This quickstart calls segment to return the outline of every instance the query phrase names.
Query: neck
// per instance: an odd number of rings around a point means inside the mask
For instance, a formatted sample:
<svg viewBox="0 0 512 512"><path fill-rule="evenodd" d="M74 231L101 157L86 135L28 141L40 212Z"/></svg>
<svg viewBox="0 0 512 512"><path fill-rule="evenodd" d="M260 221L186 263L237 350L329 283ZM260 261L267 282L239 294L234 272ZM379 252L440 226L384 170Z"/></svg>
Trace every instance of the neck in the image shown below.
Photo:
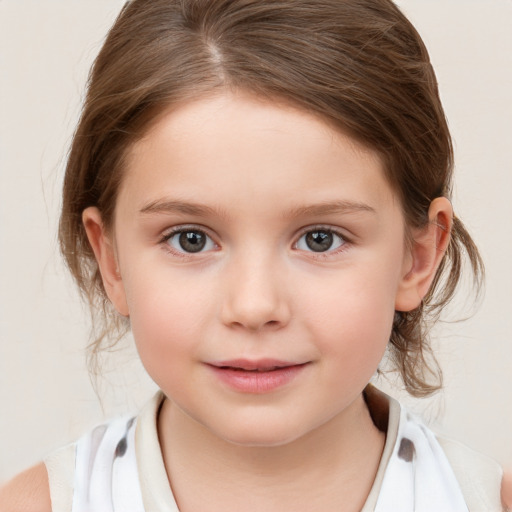
<svg viewBox="0 0 512 512"><path fill-rule="evenodd" d="M383 449L385 437L374 425L361 394L349 407L326 423L298 439L282 445L269 447L239 446L219 438L166 399L159 416L158 427L164 461L171 486L181 511L207 510L213 512L230 509L278 511L292 509L298 512L307 510L340 511L361 510L373 483Z"/></svg>

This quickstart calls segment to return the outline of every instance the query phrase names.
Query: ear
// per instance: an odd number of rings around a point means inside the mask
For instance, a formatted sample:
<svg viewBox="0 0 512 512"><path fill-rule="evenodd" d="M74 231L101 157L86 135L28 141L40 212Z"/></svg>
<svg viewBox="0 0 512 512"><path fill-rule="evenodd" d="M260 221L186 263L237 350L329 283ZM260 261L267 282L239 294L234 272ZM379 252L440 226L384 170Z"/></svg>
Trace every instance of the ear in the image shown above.
<svg viewBox="0 0 512 512"><path fill-rule="evenodd" d="M428 215L429 221L425 227L414 231L412 235L413 239L405 265L404 272L400 282L395 301L395 311L410 311L418 307L430 288L436 273L448 246L453 222L453 210L450 202L446 197L435 198L430 205Z"/></svg>
<svg viewBox="0 0 512 512"><path fill-rule="evenodd" d="M84 210L82 214L82 220L88 239L96 258L101 275L105 291L110 300L118 312L124 316L129 316L124 285L119 271L117 258L114 245L112 238L106 231L102 219L101 214L96 207L89 207Z"/></svg>

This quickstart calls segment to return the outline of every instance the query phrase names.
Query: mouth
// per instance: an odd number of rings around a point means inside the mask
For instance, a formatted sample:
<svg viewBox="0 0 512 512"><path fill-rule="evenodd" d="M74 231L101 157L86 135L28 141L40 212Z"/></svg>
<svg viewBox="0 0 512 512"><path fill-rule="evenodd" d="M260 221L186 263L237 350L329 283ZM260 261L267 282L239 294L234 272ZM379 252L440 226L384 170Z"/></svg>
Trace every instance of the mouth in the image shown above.
<svg viewBox="0 0 512 512"><path fill-rule="evenodd" d="M271 372L297 366L302 366L308 363L288 362L268 359L256 360L252 361L239 359L240 360L235 360L210 363L210 365L222 370L230 370L234 371L262 373L265 372Z"/></svg>
<svg viewBox="0 0 512 512"><path fill-rule="evenodd" d="M261 394L269 393L279 389L294 381L302 373L309 362L304 362L284 361L267 359L253 360L243 360L239 359L235 360L207 363L215 376L225 385L238 393Z"/></svg>
<svg viewBox="0 0 512 512"><path fill-rule="evenodd" d="M279 369L288 367L289 366L278 367L280 366L269 367L265 367L253 369L241 368L237 367L225 366L221 366L220 369L228 369L236 371L247 372L260 372L258 373L265 372L270 372L275 371Z"/></svg>

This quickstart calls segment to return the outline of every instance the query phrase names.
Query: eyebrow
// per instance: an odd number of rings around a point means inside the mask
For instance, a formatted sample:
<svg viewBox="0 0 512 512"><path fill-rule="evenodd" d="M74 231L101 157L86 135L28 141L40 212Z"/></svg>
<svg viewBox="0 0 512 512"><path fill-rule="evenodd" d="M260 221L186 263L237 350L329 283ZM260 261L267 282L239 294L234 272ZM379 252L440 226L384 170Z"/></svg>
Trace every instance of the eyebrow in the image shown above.
<svg viewBox="0 0 512 512"><path fill-rule="evenodd" d="M342 214L362 212L367 212L375 214L376 210L368 204L356 201L342 200L337 200L339 201L326 202L310 205L302 206L292 209L289 213L292 217L309 216L318 216L334 214Z"/></svg>
<svg viewBox="0 0 512 512"><path fill-rule="evenodd" d="M376 210L368 204L354 201L341 200L302 206L299 206L288 211L285 216L293 217L318 216L336 214L345 214L361 212L367 212L375 214ZM212 216L226 217L225 212L205 205L184 201L163 199L150 202L139 210L141 214L158 214L179 213L203 217Z"/></svg>
<svg viewBox="0 0 512 512"><path fill-rule="evenodd" d="M191 202L187 202L176 200L157 200L149 203L140 209L140 214L167 213L180 213L197 216L204 216L217 215L223 216L222 212L218 210L208 206Z"/></svg>

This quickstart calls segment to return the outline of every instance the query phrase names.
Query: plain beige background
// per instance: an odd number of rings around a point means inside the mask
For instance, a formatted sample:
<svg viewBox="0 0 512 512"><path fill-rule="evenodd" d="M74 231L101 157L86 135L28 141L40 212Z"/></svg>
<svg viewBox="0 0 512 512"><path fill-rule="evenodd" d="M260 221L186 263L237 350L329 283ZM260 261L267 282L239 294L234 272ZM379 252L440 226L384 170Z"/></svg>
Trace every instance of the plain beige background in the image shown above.
<svg viewBox="0 0 512 512"><path fill-rule="evenodd" d="M104 379L100 380L103 409L92 389L86 369L84 351L88 338L88 317L60 260L56 240L60 188L68 143L76 122L88 69L105 34L123 2L118 0L0 0L0 437L0 482L43 457L46 453L70 441L107 416L137 410L156 389L139 365L128 338L124 349L108 357ZM455 212L464 220L480 246L487 266L487 291L479 311L468 322L439 326L435 332L439 357L445 370L446 384L444 393L425 401L406 400L411 407L425 415L434 428L488 454L507 466L512 466L512 176L512 0L400 0L401 5L425 39L437 72L443 100L455 141L456 167ZM466 315L472 308L462 308L468 293L464 291L447 316Z"/></svg>

